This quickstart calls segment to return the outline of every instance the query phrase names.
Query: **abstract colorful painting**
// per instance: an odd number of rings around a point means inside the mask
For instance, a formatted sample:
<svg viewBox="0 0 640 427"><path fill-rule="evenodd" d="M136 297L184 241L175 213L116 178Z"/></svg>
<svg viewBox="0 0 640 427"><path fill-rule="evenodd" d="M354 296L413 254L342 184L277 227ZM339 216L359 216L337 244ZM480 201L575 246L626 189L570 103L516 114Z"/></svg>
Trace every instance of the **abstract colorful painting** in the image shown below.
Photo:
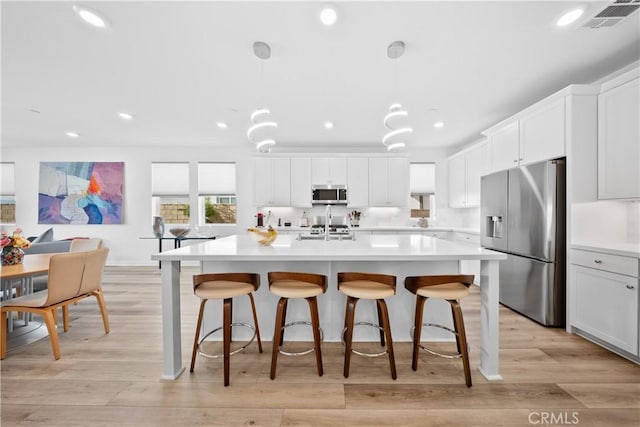
<svg viewBox="0 0 640 427"><path fill-rule="evenodd" d="M39 204L38 223L43 224L122 224L124 162L40 162L39 191Z"/></svg>

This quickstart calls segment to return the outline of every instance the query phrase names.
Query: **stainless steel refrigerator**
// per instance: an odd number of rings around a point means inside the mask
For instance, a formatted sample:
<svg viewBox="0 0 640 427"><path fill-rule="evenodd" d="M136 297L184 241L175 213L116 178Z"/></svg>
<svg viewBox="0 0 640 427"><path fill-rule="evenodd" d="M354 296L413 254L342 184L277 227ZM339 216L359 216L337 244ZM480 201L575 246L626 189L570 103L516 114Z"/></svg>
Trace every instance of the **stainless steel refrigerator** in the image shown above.
<svg viewBox="0 0 640 427"><path fill-rule="evenodd" d="M500 263L500 302L514 310L546 326L564 326L566 309L565 296L566 259L565 159L557 159L515 168L481 177L481 245L486 248L506 253L508 258Z"/></svg>

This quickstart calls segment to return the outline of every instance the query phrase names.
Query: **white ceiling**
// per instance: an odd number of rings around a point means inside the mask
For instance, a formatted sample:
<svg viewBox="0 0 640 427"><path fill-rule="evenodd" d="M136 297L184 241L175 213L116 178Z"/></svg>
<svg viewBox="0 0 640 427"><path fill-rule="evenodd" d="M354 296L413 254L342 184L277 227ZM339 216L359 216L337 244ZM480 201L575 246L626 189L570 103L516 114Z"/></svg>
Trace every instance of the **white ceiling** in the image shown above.
<svg viewBox="0 0 640 427"><path fill-rule="evenodd" d="M380 141L385 131L382 120L392 102L400 102L409 110L408 122L416 129L408 141L412 147L440 147L465 144L479 137L479 132L536 101L572 83L589 83L640 58L640 20L638 11L615 27L595 30L579 27L610 2L588 2L584 18L565 29L554 26L559 16L577 3L568 1L498 2L337 2L338 22L332 27L323 27L317 18L322 2L85 2L109 21L109 29L98 31L77 18L70 2L2 2L2 145L53 146L249 146L246 135L250 114L257 107L268 107L279 126L274 135L280 149L293 150L308 146L339 150L354 146L383 151ZM272 57L264 62L253 55L252 44L259 39L271 45ZM388 59L385 48L394 40L404 40L406 53L397 60ZM119 111L131 112L136 119L126 123L115 114ZM72 129L81 136L73 141L63 133ZM324 130L323 121L334 121L334 130ZM217 129L216 121L227 122L229 129ZM445 128L433 129L436 120L444 120Z"/></svg>

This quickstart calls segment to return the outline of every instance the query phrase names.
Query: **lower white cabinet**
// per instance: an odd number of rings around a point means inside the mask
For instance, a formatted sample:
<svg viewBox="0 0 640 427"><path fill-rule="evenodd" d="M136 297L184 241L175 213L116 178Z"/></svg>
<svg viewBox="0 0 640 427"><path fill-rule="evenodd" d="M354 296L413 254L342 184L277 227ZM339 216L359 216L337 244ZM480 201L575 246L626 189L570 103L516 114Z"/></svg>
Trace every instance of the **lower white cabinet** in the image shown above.
<svg viewBox="0 0 640 427"><path fill-rule="evenodd" d="M608 254L578 250L572 250L570 271L571 283L570 306L571 326L630 354L638 357L638 305L639 301L638 290L638 274L637 259ZM609 259L620 258L620 262L612 263L608 265L622 265L635 262L635 276L631 276L617 272L600 269L603 265L607 269L605 256ZM591 255L597 268L581 265ZM618 267L611 267L613 271Z"/></svg>

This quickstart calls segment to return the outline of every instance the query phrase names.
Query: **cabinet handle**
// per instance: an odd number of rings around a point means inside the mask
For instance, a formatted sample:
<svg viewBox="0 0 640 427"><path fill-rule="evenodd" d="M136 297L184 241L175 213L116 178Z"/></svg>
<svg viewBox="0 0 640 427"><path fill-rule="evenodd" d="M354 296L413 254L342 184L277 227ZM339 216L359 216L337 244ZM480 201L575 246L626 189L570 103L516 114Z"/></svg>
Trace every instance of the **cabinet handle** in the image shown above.
<svg viewBox="0 0 640 427"><path fill-rule="evenodd" d="M627 289L632 290L636 288L632 285L627 284L626 287Z"/></svg>
<svg viewBox="0 0 640 427"><path fill-rule="evenodd" d="M518 159L521 161L524 159L522 158Z"/></svg>
<svg viewBox="0 0 640 427"><path fill-rule="evenodd" d="M516 159L514 159L513 162L516 163L519 161Z"/></svg>
<svg viewBox="0 0 640 427"><path fill-rule="evenodd" d="M599 259L595 259L594 262L594 263L599 264L603 263L601 262L603 261Z"/></svg>

